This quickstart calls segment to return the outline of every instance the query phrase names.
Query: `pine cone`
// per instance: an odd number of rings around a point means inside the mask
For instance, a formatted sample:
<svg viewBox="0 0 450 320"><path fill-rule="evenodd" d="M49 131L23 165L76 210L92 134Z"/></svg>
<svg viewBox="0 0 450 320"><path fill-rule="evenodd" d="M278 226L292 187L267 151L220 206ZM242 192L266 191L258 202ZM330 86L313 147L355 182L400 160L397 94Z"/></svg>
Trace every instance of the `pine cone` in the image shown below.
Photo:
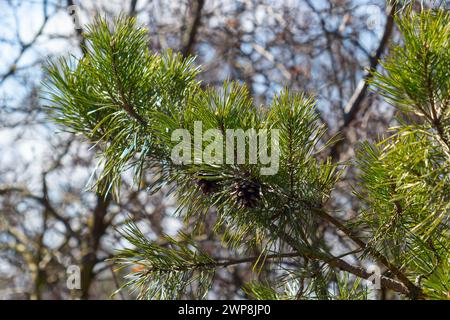
<svg viewBox="0 0 450 320"><path fill-rule="evenodd" d="M236 181L233 185L234 190L230 193L235 200L238 207L243 208L254 208L258 203L261 197L260 190L261 192L261 186L258 182L247 180L239 180L241 181Z"/></svg>
<svg viewBox="0 0 450 320"><path fill-rule="evenodd" d="M204 176L208 176L205 174L198 174L199 178L197 178L196 183L204 194L210 194L215 192L218 190L219 186L217 182L209 179L203 178L201 177Z"/></svg>

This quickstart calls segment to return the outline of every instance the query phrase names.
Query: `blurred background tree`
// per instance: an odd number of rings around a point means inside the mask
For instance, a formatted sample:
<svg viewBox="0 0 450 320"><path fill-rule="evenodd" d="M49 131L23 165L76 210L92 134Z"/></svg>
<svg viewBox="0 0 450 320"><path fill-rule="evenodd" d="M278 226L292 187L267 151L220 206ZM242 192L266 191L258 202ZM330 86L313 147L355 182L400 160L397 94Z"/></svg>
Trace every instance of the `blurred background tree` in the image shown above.
<svg viewBox="0 0 450 320"><path fill-rule="evenodd" d="M231 1L199 0L152 1L142 0L119 1L1 1L0 71L0 297L29 299L106 298L121 284L121 276L115 273L107 259L125 243L114 228L119 228L130 215L149 238L158 240L165 233L172 234L185 227L172 215L176 205L163 189L150 197L144 188L134 186L128 176L124 176L120 203L85 190L90 174L97 164L84 138L66 133L55 134L56 127L48 121L37 93L44 74L41 67L48 57L66 54L82 55L82 29L76 29L67 7L77 5L81 26L100 14L110 20L121 12L135 17L150 30L149 48L156 51L172 48L186 56L194 54L204 70L200 77L206 84L221 85L225 78L245 82L257 104L268 104L283 86L315 94L318 98L319 117L329 126L329 136L341 130L344 139L330 151L334 161L346 161L354 155L354 142L361 140L374 140L392 123L394 110L367 89L368 69L377 69L379 58L399 39L392 17L392 9L382 1L290 1L249 0ZM220 298L248 297L240 288L250 280L250 266L240 265L224 269L216 275L211 295ZM347 184L355 178L350 170L336 188L330 210L348 208L337 215L348 220L356 215L359 202L352 196ZM336 251L351 247L351 243L324 223L317 225L317 230ZM68 265L79 265L82 275L82 290L69 290L66 285ZM223 250L217 238L206 234L207 241L201 242L206 251ZM388 292L382 292L384 298L394 297ZM153 176L147 176L144 183L150 183ZM124 291L117 298L127 298ZM418 10L422 1L416 1Z"/></svg>

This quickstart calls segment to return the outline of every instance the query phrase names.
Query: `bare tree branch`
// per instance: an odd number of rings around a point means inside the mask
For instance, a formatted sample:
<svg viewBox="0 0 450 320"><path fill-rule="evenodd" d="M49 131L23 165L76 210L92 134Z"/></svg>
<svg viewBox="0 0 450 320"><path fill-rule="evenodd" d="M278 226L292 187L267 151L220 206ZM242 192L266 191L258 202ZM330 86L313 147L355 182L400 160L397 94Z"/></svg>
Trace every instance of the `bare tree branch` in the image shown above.
<svg viewBox="0 0 450 320"><path fill-rule="evenodd" d="M192 50L196 40L197 32L201 22L202 11L204 4L204 0L193 0L193 4L192 8L193 16L189 26L188 25L187 31L183 39L183 42L181 50L181 54L186 57L192 54Z"/></svg>

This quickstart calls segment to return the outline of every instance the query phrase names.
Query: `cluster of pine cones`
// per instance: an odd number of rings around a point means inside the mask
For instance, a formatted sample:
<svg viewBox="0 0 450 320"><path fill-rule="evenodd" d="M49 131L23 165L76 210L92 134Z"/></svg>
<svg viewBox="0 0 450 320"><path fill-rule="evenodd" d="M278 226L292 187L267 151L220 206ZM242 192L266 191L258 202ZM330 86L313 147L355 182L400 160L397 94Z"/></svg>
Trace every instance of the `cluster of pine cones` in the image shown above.
<svg viewBox="0 0 450 320"><path fill-rule="evenodd" d="M248 179L243 178L234 182L232 185L231 197L233 198L238 208L252 208L256 207L258 203L261 198L261 186L259 182ZM201 178L205 175L200 174L196 181L196 183L204 194L211 194L219 190L219 186L218 182L207 178Z"/></svg>

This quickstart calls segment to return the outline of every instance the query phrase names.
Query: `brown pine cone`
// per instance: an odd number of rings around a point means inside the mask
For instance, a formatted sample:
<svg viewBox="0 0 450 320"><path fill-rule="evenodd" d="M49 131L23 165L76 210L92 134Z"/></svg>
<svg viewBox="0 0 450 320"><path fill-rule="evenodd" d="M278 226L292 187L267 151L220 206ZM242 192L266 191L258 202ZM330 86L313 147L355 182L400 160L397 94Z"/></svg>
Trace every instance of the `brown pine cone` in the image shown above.
<svg viewBox="0 0 450 320"><path fill-rule="evenodd" d="M261 186L259 182L248 180L238 180L233 185L234 190L230 193L235 200L238 207L243 208L252 208L256 207L258 203L261 198Z"/></svg>

